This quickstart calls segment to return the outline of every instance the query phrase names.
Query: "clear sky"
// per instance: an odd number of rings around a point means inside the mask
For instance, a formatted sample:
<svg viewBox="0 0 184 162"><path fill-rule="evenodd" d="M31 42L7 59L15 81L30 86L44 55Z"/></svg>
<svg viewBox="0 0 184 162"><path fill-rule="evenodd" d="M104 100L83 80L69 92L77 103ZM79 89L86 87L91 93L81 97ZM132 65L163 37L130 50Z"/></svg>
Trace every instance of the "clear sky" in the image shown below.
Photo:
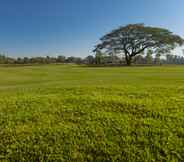
<svg viewBox="0 0 184 162"><path fill-rule="evenodd" d="M52 55L54 56L60 54L68 56L72 55L77 56L88 56L101 36L119 26L128 24L129 23L144 23L147 25L159 26L168 28L172 31L184 37L184 0L0 0L0 52L4 52L11 56L27 56L48 55Z"/></svg>

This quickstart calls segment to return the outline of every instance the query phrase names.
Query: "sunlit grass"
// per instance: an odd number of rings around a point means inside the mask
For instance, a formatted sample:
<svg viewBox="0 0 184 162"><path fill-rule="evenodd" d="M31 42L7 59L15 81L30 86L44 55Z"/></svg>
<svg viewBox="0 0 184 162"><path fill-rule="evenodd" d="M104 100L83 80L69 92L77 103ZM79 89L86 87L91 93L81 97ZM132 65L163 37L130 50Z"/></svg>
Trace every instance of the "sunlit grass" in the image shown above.
<svg viewBox="0 0 184 162"><path fill-rule="evenodd" d="M46 66L6 67L0 67L0 160L5 161L77 161L81 162L90 161L107 161L146 162L171 161L180 162L184 161L184 66L142 67L131 67L95 68L83 67L72 65L48 65Z"/></svg>

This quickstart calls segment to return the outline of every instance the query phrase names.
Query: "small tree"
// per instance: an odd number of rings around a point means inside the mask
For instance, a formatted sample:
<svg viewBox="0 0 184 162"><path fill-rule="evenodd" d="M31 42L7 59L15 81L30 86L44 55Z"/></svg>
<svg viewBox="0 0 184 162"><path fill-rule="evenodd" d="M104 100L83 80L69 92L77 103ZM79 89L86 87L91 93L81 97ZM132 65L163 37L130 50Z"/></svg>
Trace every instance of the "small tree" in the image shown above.
<svg viewBox="0 0 184 162"><path fill-rule="evenodd" d="M144 24L129 24L131 25L124 26L112 31L104 36L100 39L101 43L97 45L94 51L98 51L103 50L108 53L112 51L119 52L120 52L125 55L125 58L127 65L131 65L132 61L132 60L135 56L140 54L147 49L156 50L154 51L162 49L163 53L165 51L169 51L173 49L177 46L179 45L180 46L184 44L184 40L179 36L174 34L168 30L166 29L155 27L144 26Z"/></svg>
<svg viewBox="0 0 184 162"><path fill-rule="evenodd" d="M103 57L103 53L99 50L96 50L95 60L96 64L101 64L102 62Z"/></svg>
<svg viewBox="0 0 184 162"><path fill-rule="evenodd" d="M161 64L161 59L160 61L161 54L159 53L157 53L155 57L155 64L161 65L159 64Z"/></svg>
<svg viewBox="0 0 184 162"><path fill-rule="evenodd" d="M58 63L64 63L66 59L66 57L61 55L59 55L56 60L57 60Z"/></svg>
<svg viewBox="0 0 184 162"><path fill-rule="evenodd" d="M150 49L148 49L146 57L146 63L148 64L152 64L153 63L153 59L152 54L153 56L153 51Z"/></svg>
<svg viewBox="0 0 184 162"><path fill-rule="evenodd" d="M94 64L95 62L95 58L93 56L89 55L90 56L87 56L84 60L85 63L90 64Z"/></svg>

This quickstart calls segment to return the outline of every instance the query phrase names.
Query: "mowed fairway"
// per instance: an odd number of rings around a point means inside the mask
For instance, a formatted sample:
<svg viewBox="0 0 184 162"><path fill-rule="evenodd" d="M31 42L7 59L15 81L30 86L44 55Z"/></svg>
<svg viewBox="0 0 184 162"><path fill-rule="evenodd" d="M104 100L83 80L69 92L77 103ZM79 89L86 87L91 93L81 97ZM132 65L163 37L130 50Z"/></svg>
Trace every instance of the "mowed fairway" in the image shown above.
<svg viewBox="0 0 184 162"><path fill-rule="evenodd" d="M109 162L113 161L130 162L180 162L184 161L184 66L139 67L89 68L91 67L82 67L75 65L45 65L41 66L30 66L0 67L0 161L35 162L57 161L85 162Z"/></svg>

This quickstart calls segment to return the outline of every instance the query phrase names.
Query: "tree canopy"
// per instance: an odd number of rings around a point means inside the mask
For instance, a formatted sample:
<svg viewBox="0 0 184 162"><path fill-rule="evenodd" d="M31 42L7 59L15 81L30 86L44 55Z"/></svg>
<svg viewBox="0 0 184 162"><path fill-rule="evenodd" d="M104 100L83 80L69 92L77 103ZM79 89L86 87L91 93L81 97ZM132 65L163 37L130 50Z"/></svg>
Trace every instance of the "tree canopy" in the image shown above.
<svg viewBox="0 0 184 162"><path fill-rule="evenodd" d="M172 50L178 46L182 46L184 43L184 39L182 38L178 35L174 34L170 31L167 29L155 27L146 26L143 24L128 24L130 25L120 27L120 28L116 29L102 37L100 40L100 42L96 47L94 51L105 50L105 52L110 53L114 52L115 53L120 53L124 54L127 65L131 65L132 61L132 58L136 56L137 55L141 54L146 50L151 50L154 52L164 53L168 52Z"/></svg>

